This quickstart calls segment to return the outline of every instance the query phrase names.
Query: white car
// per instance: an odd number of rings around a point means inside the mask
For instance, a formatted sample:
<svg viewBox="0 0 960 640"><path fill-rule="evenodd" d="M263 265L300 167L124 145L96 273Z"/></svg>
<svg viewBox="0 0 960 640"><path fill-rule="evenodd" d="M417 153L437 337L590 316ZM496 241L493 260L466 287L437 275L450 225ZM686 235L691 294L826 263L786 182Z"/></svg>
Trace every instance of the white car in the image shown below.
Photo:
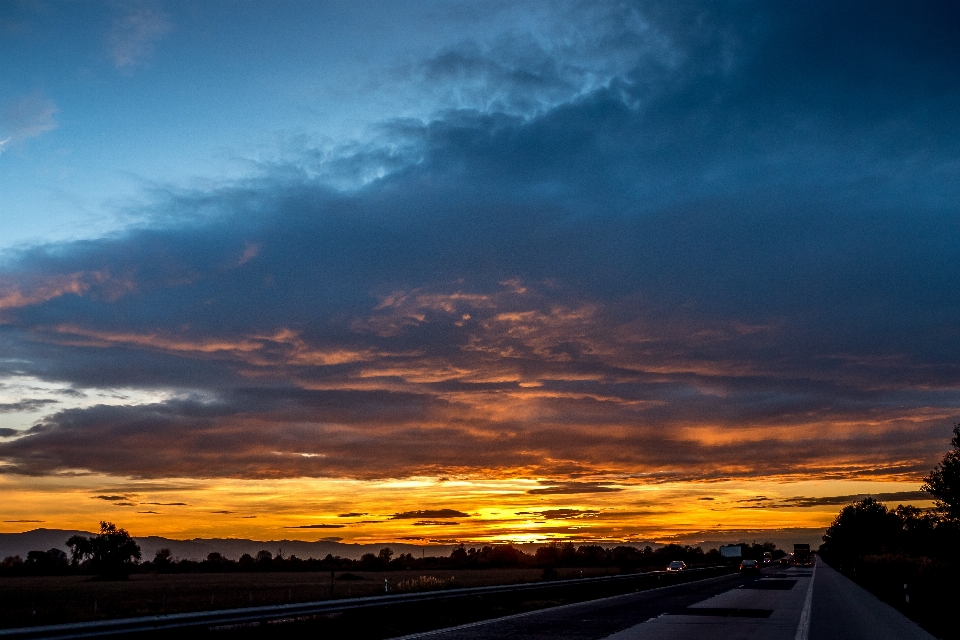
<svg viewBox="0 0 960 640"><path fill-rule="evenodd" d="M673 561L667 566L666 571L671 572L678 571L682 571L686 569L687 565L682 561Z"/></svg>

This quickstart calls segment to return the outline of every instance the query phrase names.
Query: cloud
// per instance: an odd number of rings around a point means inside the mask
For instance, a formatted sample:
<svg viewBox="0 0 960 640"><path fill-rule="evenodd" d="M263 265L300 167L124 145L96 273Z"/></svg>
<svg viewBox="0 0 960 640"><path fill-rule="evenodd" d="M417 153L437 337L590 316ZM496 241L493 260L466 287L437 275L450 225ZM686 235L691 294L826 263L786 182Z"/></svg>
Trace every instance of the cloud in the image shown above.
<svg viewBox="0 0 960 640"><path fill-rule="evenodd" d="M99 495L92 498L97 499L108 501L127 501L130 499L126 496L120 495Z"/></svg>
<svg viewBox="0 0 960 640"><path fill-rule="evenodd" d="M423 60L398 66L393 72L405 84L412 84L420 100L429 99L444 109L468 109L532 117L546 110L575 100L613 82L639 67L654 69L670 64L678 55L668 35L662 32L642 7L613 2L577 3L552 3L549 11L536 10L536 19L511 17L502 21L511 25L492 38L462 41L442 48Z"/></svg>
<svg viewBox="0 0 960 640"><path fill-rule="evenodd" d="M168 506L190 506L186 503L180 502L160 503L162 502L148 502L139 504L145 505Z"/></svg>
<svg viewBox="0 0 960 640"><path fill-rule="evenodd" d="M284 527L290 529L332 529L343 528L347 525L339 524L312 524L310 525L306 525L292 526Z"/></svg>
<svg viewBox="0 0 960 640"><path fill-rule="evenodd" d="M348 513L344 513L338 514L338 517L343 518L348 518L359 517L363 516L368 515L367 513L353 512Z"/></svg>
<svg viewBox="0 0 960 640"><path fill-rule="evenodd" d="M61 274L50 276L40 275L14 279L0 278L0 314L5 311L36 305L65 296L83 296L91 293L97 296L103 295L109 298L121 295L129 285L112 278L108 274L97 272ZM69 395L70 390L63 390ZM0 321L4 317L0 315Z"/></svg>
<svg viewBox="0 0 960 640"><path fill-rule="evenodd" d="M421 520L413 523L414 526L459 526L461 523L445 520Z"/></svg>
<svg viewBox="0 0 960 640"><path fill-rule="evenodd" d="M79 390L73 389L57 389L52 392L54 393L66 396L73 398L86 398L87 394Z"/></svg>
<svg viewBox="0 0 960 640"><path fill-rule="evenodd" d="M22 519L18 520L5 520L2 522L9 523L40 523L45 522L44 520L26 519Z"/></svg>
<svg viewBox="0 0 960 640"><path fill-rule="evenodd" d="M153 56L156 43L166 35L171 29L169 18L166 14L155 8L143 6L138 8L128 7L125 13L115 20L109 35L109 45L114 64L119 69L126 69L142 65Z"/></svg>
<svg viewBox="0 0 960 640"><path fill-rule="evenodd" d="M585 482L571 481L555 483L550 483L542 480L541 483L550 485L529 490L525 493L532 495L567 495L616 492L625 490L621 487L610 487L609 483L597 482Z"/></svg>
<svg viewBox="0 0 960 640"><path fill-rule="evenodd" d="M822 506L845 505L854 503L868 497L872 497L881 502L889 502L908 503L914 501L932 501L934 497L923 491L905 491L901 492L891 492L872 494L859 494L840 496L808 497L796 497L783 500L783 507L809 507Z"/></svg>
<svg viewBox="0 0 960 640"><path fill-rule="evenodd" d="M51 404L57 404L58 400L48 399L26 399L12 403L0 403L0 413L21 412L33 412Z"/></svg>
<svg viewBox="0 0 960 640"><path fill-rule="evenodd" d="M58 110L55 104L37 90L7 103L0 112L0 135L6 136L0 141L0 155L10 146L41 135L57 127L56 115Z"/></svg>
<svg viewBox="0 0 960 640"><path fill-rule="evenodd" d="M15 437L23 433L21 430L9 428L0 428L0 438L8 438Z"/></svg>
<svg viewBox="0 0 960 640"><path fill-rule="evenodd" d="M517 515L526 515L555 520L558 519L572 519L595 516L601 512L587 509L585 510L565 508L559 509L550 509L541 511L529 512L518 512Z"/></svg>
<svg viewBox="0 0 960 640"><path fill-rule="evenodd" d="M437 509L433 510L420 510L396 513L389 518L393 520L402 519L426 519L453 518L470 517L469 514L453 509Z"/></svg>
<svg viewBox="0 0 960 640"><path fill-rule="evenodd" d="M530 495L603 494L629 484L738 478L918 480L940 458L960 403L960 348L953 325L960 315L957 218L960 81L955 72L960 56L948 8L818 4L806 11L758 3L691 7L652 3L620 22L618 9L591 11L587 36L569 46L512 35L499 44L457 45L413 66L423 76L480 88L461 106L424 119L382 122L369 143L331 153L306 148L292 166L263 167L262 174L215 189L169 193L151 204L154 222L105 238L17 250L4 256L0 287L0 370L90 388L170 389L166 401L58 410L0 448L4 472L38 475L85 471L134 478L393 478L423 475L551 478ZM377 176L346 189L334 188L347 176ZM411 521L443 520L429 511L408 512ZM496 100L473 104L496 85ZM199 223L198 210L218 214Z"/></svg>
<svg viewBox="0 0 960 640"><path fill-rule="evenodd" d="M931 495L923 491L903 491L901 492L885 492L873 494L859 494L835 496L806 497L800 496L778 500L774 500L767 498L759 498L748 500L741 500L737 502L754 503L741 507L752 509L806 508L824 506L847 505L871 497L881 502L889 502L908 503L912 501L930 501L935 500Z"/></svg>

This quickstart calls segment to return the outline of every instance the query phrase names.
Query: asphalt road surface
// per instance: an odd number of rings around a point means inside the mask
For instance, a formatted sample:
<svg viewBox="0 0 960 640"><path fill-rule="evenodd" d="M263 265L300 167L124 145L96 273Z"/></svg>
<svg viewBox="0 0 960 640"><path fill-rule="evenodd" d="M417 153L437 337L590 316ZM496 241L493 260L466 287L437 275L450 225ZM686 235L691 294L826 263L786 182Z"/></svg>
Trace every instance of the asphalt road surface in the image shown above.
<svg viewBox="0 0 960 640"><path fill-rule="evenodd" d="M727 576L698 582L581 603L406 637L436 640L484 640L498 638L524 638L534 640L698 640L717 638L725 640L888 640L914 640L934 638L908 619L823 563L815 568L766 569L758 580Z"/></svg>

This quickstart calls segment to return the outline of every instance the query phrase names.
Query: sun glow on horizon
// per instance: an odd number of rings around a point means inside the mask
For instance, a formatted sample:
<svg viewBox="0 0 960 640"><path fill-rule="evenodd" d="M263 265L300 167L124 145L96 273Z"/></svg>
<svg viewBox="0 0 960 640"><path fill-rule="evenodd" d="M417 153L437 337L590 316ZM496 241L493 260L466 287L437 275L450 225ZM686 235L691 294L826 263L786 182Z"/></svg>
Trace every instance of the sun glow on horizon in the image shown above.
<svg viewBox="0 0 960 640"><path fill-rule="evenodd" d="M821 528L828 525L842 505L825 497L903 494L911 504L930 506L916 499L918 484L886 481L812 481L793 483L754 480L705 483L670 483L653 486L609 483L587 486L589 490L601 485L611 491L575 494L576 485L524 478L484 480L432 478L377 481L315 479L198 481L189 479L154 481L123 480L101 476L38 478L21 483L0 475L0 489L5 497L3 532L23 531L39 527L88 530L101 519L116 522L138 536L157 535L180 539L226 537L259 539L334 540L350 543L410 542L420 544L535 542L561 541L610 543L640 541L660 542L704 532ZM539 495L530 491L558 486L556 494Z"/></svg>

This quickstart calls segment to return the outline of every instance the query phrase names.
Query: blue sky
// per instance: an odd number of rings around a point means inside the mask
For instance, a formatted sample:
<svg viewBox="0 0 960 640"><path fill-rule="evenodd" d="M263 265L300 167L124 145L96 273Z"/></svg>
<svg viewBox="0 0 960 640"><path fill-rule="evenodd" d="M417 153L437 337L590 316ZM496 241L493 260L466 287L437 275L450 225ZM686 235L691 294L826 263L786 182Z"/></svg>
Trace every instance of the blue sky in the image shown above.
<svg viewBox="0 0 960 640"><path fill-rule="evenodd" d="M548 70L567 77L545 79L543 86L506 107L513 112L532 113L606 80L625 65L591 50L590 35L579 31L616 18L618 10L607 7L585 11L594 25L566 23L576 4L560 3L552 10L530 3L467 3L425 2L402 8L392 2L257 3L247 2L177 3L5 3L0 18L2 57L15 73L5 73L0 89L4 104L2 188L5 202L5 224L0 246L102 234L138 219L138 207L151 190L205 185L248 176L263 162L298 161L305 146L328 151L370 139L376 124L402 117L429 118L445 108L486 108L509 93L510 87L496 87L497 76L520 70L521 61L507 59L517 51L535 65L570 67ZM443 57L474 56L478 68L464 71L441 69ZM638 14L623 29L643 27Z"/></svg>
<svg viewBox="0 0 960 640"><path fill-rule="evenodd" d="M160 482L173 477L238 482L310 478L363 483L414 477L511 478L569 486L581 502L552 505L598 511L592 494L664 483L704 483L782 483L781 496L802 513L812 496L790 493L790 483L846 482L818 494L855 495L870 481L913 492L945 446L960 403L960 274L955 263L960 240L960 89L957 9L951 4L691 2L570 2L549 3L243 3L6 3L0 11L1 58L17 71L0 78L0 346L0 471L13 479L95 474ZM743 446L764 454L743 460Z"/></svg>

